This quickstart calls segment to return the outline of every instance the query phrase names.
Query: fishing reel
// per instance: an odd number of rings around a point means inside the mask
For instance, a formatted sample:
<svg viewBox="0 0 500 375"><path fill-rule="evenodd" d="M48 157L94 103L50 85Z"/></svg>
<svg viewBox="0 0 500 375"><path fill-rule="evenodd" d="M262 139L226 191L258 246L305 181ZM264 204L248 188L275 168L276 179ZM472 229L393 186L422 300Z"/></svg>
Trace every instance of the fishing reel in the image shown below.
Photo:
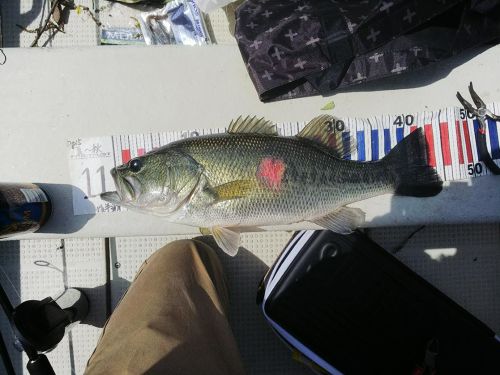
<svg viewBox="0 0 500 375"><path fill-rule="evenodd" d="M4 290L0 284L0 303L9 321L15 337L14 346L20 351L24 351L28 357L27 370L32 375L56 375L45 353L55 348L71 328L87 316L89 304L86 295L78 289L69 288L54 297L48 297L42 300L28 300L14 308ZM6 346L2 336L0 334L0 352L7 374L12 375L16 374Z"/></svg>

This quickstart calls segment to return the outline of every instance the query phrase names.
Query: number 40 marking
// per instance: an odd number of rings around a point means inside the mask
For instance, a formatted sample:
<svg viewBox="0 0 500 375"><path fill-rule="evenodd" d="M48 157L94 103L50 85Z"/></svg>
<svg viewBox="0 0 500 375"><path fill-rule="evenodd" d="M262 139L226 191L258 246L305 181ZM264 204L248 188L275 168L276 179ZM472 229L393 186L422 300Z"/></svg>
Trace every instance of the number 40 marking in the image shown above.
<svg viewBox="0 0 500 375"><path fill-rule="evenodd" d="M403 126L404 125L409 126L413 125L414 121L414 116L410 114L408 115L401 115L397 116L393 123L393 125L399 126Z"/></svg>
<svg viewBox="0 0 500 375"><path fill-rule="evenodd" d="M99 196L101 194L92 194L90 175L90 173L89 168L85 168L81 174L86 176L87 190L86 189L87 198L91 198ZM105 193L105 175L104 166L99 167L96 172L98 175L100 172L101 182L101 193Z"/></svg>

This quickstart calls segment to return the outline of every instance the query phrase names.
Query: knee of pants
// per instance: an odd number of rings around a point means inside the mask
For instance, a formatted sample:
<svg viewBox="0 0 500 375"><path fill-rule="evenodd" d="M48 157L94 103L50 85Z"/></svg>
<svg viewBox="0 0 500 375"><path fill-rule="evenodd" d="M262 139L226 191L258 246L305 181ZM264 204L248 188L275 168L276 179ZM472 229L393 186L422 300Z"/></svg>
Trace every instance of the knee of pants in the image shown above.
<svg viewBox="0 0 500 375"><path fill-rule="evenodd" d="M154 252L148 259L148 261L153 259L171 256L172 254L183 253L187 252L191 249L195 248L196 245L193 240L189 239L182 239L174 241L168 243Z"/></svg>
<svg viewBox="0 0 500 375"><path fill-rule="evenodd" d="M150 263L152 260L157 261L163 258L176 257L192 257L193 253L196 252L202 257L202 260L206 256L212 258L216 257L215 250L208 245L202 242L197 240L187 239L181 239L169 243L159 249L149 257L146 263Z"/></svg>
<svg viewBox="0 0 500 375"><path fill-rule="evenodd" d="M183 239L170 242L153 253L142 265L139 270L138 274L142 272L146 268L152 264L156 264L152 268L157 268L162 263L163 267L172 268L167 265L181 265L185 266L189 263L191 263L197 258L199 258L210 274L213 276L213 272L222 272L222 266L214 248L202 241L195 239Z"/></svg>

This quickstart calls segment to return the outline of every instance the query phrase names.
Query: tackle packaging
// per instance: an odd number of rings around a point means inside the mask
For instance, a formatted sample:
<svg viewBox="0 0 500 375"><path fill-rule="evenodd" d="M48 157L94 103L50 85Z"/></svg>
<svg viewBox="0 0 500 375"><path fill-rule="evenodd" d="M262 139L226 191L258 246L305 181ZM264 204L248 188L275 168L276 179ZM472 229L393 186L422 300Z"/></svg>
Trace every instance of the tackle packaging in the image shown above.
<svg viewBox="0 0 500 375"><path fill-rule="evenodd" d="M100 38L101 44L118 45L143 45L145 42L140 30L136 28L124 27L108 27L106 28L102 28L100 32Z"/></svg>
<svg viewBox="0 0 500 375"><path fill-rule="evenodd" d="M210 43L210 38L202 14L193 0L172 0L161 9L156 11L141 13L138 19L145 42L149 45L182 44L180 45L204 45Z"/></svg>

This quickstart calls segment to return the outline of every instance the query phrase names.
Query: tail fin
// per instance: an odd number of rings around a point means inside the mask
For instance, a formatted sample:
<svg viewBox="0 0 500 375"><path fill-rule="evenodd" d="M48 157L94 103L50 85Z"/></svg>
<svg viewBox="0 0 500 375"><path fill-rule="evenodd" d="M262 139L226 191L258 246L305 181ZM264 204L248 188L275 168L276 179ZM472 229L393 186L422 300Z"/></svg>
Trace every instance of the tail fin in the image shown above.
<svg viewBox="0 0 500 375"><path fill-rule="evenodd" d="M437 195L442 189L443 182L434 168L428 165L426 142L422 128L418 128L405 138L390 151L382 160L386 164L386 168L393 174L395 193L399 195L421 197L425 197Z"/></svg>

